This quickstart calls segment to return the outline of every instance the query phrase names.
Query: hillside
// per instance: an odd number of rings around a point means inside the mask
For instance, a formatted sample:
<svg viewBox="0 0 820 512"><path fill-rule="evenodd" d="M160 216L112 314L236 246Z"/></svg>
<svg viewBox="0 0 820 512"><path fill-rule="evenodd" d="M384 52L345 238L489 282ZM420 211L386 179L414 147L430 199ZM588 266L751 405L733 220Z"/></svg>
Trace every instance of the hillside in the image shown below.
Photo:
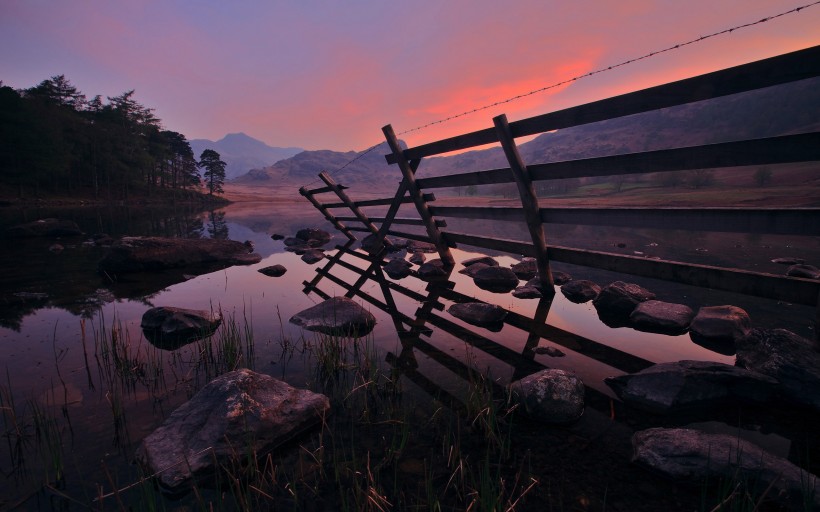
<svg viewBox="0 0 820 512"><path fill-rule="evenodd" d="M189 142L197 160L204 149L213 149L219 153L222 160L226 162L226 179L231 180L246 173L252 169L268 166L280 160L291 157L304 150L294 147L272 147L243 133L232 133L215 142L205 139L194 139Z"/></svg>

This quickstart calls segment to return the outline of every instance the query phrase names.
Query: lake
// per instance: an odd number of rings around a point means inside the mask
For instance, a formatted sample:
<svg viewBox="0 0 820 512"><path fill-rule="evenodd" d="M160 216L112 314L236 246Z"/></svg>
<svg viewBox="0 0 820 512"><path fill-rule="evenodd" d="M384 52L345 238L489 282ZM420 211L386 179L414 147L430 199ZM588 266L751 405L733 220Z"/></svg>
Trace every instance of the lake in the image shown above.
<svg viewBox="0 0 820 512"><path fill-rule="evenodd" d="M60 239L4 240L0 281L0 347L3 438L0 442L0 509L38 510L99 509L198 509L375 510L495 508L597 510L603 508L639 510L691 510L718 489L683 490L629 464L630 432L650 426L698 424L702 429L738 433L795 462L816 469L820 457L814 416L737 406L702 417L662 419L624 409L602 379L638 370L652 363L688 359L734 363L733 351L698 345L687 335L668 336L605 326L590 303L574 304L558 292L553 300L521 299L485 291L457 271L437 286L412 277L397 281L371 274L354 287L371 262L351 254L319 277L328 260L308 265L271 234L290 236L303 227L320 227L335 235L326 250L348 241L306 203L237 203L215 211L121 207L9 209L0 210L0 228L51 216L76 221L87 236ZM174 500L159 493L132 460L139 442L210 379L235 367L245 367L329 395L334 412L329 424L297 441L297 446L267 458L253 473L255 484L223 482L222 489L203 489ZM552 244L780 273L786 268L770 261L778 256L799 256L810 262L820 262L820 241L816 238L546 225L547 241ZM91 241L96 234L248 239L263 259L259 264L231 267L198 276L166 273L113 282L96 270L105 249ZM635 282L657 293L658 299L698 306L732 304L747 309L755 326L787 329L814 339L815 309L556 263L553 268L604 285L616 280ZM587 386L587 412L576 426L544 427L502 407L505 385L543 366L572 370ZM331 349L327 339L287 322L291 316L329 297L348 293L378 318L374 332ZM139 329L143 312L156 305L220 311L226 321L213 337L170 351L153 346ZM497 304L511 312L500 331L468 325L445 312L451 304L471 299ZM525 225L491 227L463 221L467 230L526 240ZM279 278L264 277L257 269L275 264L288 268ZM487 253L460 247L452 252L458 262ZM518 261L511 255L493 254L503 267ZM560 349L562 356L548 355L535 347Z"/></svg>

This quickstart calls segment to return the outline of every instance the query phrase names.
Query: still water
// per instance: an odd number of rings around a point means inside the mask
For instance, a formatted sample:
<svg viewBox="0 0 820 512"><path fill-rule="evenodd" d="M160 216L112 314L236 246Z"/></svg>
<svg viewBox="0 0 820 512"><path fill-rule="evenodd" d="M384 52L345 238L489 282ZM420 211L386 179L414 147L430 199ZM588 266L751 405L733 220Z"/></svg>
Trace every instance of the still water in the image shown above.
<svg viewBox="0 0 820 512"><path fill-rule="evenodd" d="M105 508L106 495L140 479L132 460L138 443L209 379L233 366L246 367L281 378L294 386L323 391L312 354L303 349L315 337L288 322L289 317L329 297L349 293L378 318L370 339L377 364L403 384L404 402L428 405L445 397L465 397L465 366L476 369L502 387L539 366L576 371L587 387L590 404L604 405L586 416L608 415L609 399L615 397L602 379L637 370L651 363L689 359L735 363L732 351L720 353L694 343L688 335L666 336L604 326L590 303L574 305L557 292L553 301L520 299L479 289L468 277L453 271L442 289L412 277L397 281L372 276L350 292L369 262L351 255L329 269L330 277L316 277L328 259L309 266L270 235L291 235L305 226L333 230L310 206L300 204L237 204L212 212L150 209L98 208L51 210L8 210L0 213L0 228L49 216L75 220L87 236L61 239L4 240L0 260L5 271L0 278L0 360L4 439L0 446L0 508L40 509ZM820 262L819 241L776 236L707 234L554 226L548 229L549 243L782 273L785 268L770 262L773 257L792 256ZM216 237L251 242L263 261L250 266L236 266L197 276L169 273L139 276L130 281L113 283L95 268L105 249L90 241L94 233L183 237ZM553 268L604 285L616 280L634 281L657 293L658 299L698 306L732 304L746 308L756 327L783 327L813 338L814 309L635 278L565 264ZM143 312L156 305L220 311L228 324L238 326L245 342L228 357L212 356L220 347L219 336L172 351L155 348L144 337L139 326ZM466 324L446 313L448 305L473 298L509 309L512 318L498 333ZM522 225L496 228L472 225L467 231L520 239L527 235ZM408 321L423 321L425 332L411 352L401 343ZM771 449L786 457L794 451L788 439L768 436ZM289 269L281 278L261 275L257 269L276 264ZM462 247L453 251L457 262L483 254ZM561 349L561 358L533 351L536 346ZM326 254L348 239L335 232ZM518 261L511 255L494 255L503 267ZM413 371L396 372L410 358ZM304 290L307 281L313 281L316 289Z"/></svg>

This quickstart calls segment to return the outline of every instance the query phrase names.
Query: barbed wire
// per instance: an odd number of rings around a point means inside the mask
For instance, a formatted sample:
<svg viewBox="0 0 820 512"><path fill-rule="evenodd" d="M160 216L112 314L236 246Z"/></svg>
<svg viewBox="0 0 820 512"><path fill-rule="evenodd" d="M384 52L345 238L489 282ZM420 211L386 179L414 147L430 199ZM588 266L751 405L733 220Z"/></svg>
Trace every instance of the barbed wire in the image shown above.
<svg viewBox="0 0 820 512"><path fill-rule="evenodd" d="M820 4L820 0L813 2L754 21L741 24L680 43L636 57L605 67L514 96L456 114L409 129L396 134L400 136L419 131L501 105L505 104L575 82L579 80L644 60L722 35L761 24L791 14L797 13L803 10ZM354 158L335 170L328 172L332 175L336 174L386 142L380 142L360 153ZM308 186L321 180L315 180L303 186Z"/></svg>

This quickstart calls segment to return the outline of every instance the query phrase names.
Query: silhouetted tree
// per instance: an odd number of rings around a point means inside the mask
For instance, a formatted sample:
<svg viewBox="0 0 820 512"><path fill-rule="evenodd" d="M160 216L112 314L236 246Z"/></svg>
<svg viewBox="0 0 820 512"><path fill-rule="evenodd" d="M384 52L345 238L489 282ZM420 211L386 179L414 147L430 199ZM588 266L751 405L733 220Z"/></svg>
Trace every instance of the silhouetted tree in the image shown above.
<svg viewBox="0 0 820 512"><path fill-rule="evenodd" d="M223 192L222 185L224 184L226 163L220 159L219 153L211 149L207 149L202 152L198 166L200 169L204 169L203 178L210 195Z"/></svg>

